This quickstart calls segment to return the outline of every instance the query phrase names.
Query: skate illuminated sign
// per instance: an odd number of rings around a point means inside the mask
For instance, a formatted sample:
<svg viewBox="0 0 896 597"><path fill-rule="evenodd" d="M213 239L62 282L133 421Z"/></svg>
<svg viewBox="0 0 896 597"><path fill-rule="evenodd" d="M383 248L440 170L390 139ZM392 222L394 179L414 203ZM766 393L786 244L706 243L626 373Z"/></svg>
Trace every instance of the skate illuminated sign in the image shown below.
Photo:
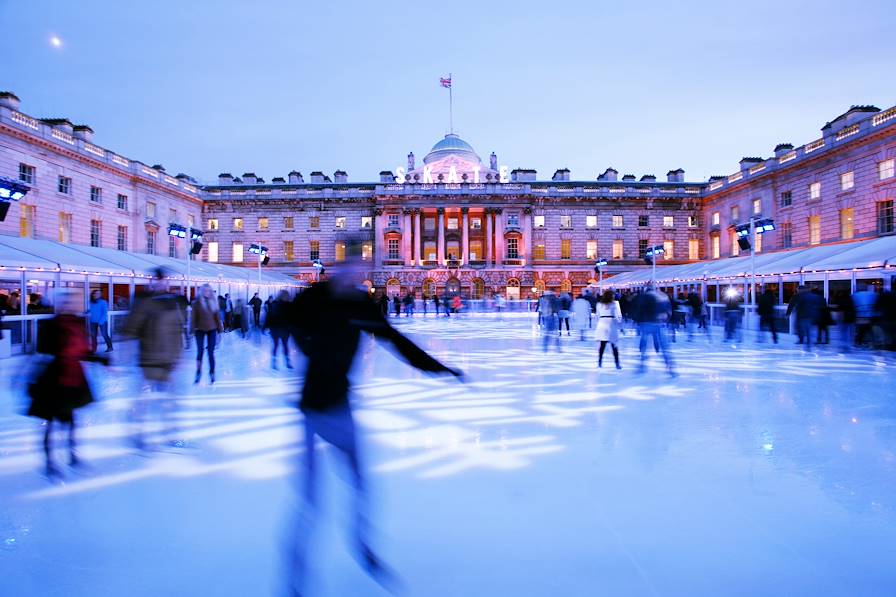
<svg viewBox="0 0 896 597"><path fill-rule="evenodd" d="M434 184L438 183L453 184L468 183L477 184L481 184L481 167L475 165L472 169L472 180L464 179L459 174L455 165L451 165L448 171L447 176L438 181L434 180L432 167L426 165L423 169L422 181L412 181L426 184ZM508 165L501 165L498 170L498 178L497 182L504 184L510 182ZM410 181L406 181L406 176L407 172L405 168L400 166L396 168L395 182L398 184L403 184Z"/></svg>

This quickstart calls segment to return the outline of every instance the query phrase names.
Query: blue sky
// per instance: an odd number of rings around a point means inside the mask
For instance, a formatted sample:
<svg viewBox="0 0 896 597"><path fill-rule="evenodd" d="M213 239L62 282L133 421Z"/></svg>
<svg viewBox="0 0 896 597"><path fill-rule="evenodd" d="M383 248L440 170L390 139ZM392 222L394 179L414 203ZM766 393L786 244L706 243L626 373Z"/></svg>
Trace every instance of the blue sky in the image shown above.
<svg viewBox="0 0 896 597"><path fill-rule="evenodd" d="M26 113L40 117L64 117L93 127L97 143L131 158L210 181L221 171L254 172L269 180L293 170L347 170L351 181L377 180L378 171L404 165L408 150L421 158L448 129L447 91L438 85L439 76L454 73L454 129L484 157L495 150L502 165L537 169L541 180L563 166L571 169L573 179L593 179L611 164L622 173L665 175L666 170L683 167L688 181L734 172L741 156L768 156L777 142L805 143L820 136L820 126L854 104L896 105L892 73L896 48L896 17L891 2L687 2L465 2L244 2L193 0L147 2L0 0L0 17L7 33L0 41L0 89L16 92ZM58 49L48 42L54 34L63 41Z"/></svg>

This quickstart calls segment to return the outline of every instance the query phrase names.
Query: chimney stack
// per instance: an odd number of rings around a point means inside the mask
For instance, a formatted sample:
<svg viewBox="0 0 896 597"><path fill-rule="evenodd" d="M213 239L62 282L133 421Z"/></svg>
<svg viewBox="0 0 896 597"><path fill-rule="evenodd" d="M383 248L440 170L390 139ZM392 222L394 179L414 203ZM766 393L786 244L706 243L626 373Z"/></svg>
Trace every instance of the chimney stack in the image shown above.
<svg viewBox="0 0 896 597"><path fill-rule="evenodd" d="M290 184L300 184L304 182L302 175L300 172L293 170L288 175L288 180Z"/></svg>
<svg viewBox="0 0 896 597"><path fill-rule="evenodd" d="M667 182L684 182L684 175L685 171L679 167L678 169L667 171Z"/></svg>
<svg viewBox="0 0 896 597"><path fill-rule="evenodd" d="M310 180L312 184L319 184L324 183L325 179L324 174L320 171L313 171L310 175Z"/></svg>
<svg viewBox="0 0 896 597"><path fill-rule="evenodd" d="M391 171L386 171L384 170L379 173L380 178L380 182L385 183L392 183L396 182L395 177ZM410 164L410 156L409 158L409 166Z"/></svg>
<svg viewBox="0 0 896 597"><path fill-rule="evenodd" d="M335 171L333 176L336 183L347 183L347 173L342 170Z"/></svg>
<svg viewBox="0 0 896 597"><path fill-rule="evenodd" d="M602 174L598 176L598 180L605 181L613 182L617 181L618 171L611 167L608 167Z"/></svg>
<svg viewBox="0 0 896 597"><path fill-rule="evenodd" d="M231 185L234 181L233 176L229 173L225 172L218 175L218 185Z"/></svg>
<svg viewBox="0 0 896 597"><path fill-rule="evenodd" d="M77 138L87 142L91 142L93 137L94 131L87 125L77 125L73 127L73 135Z"/></svg>
<svg viewBox="0 0 896 597"><path fill-rule="evenodd" d="M13 93L8 91L0 92L0 107L4 107L14 111L18 111L20 103L20 99Z"/></svg>
<svg viewBox="0 0 896 597"><path fill-rule="evenodd" d="M253 172L247 172L242 175L242 179L245 184L256 184L257 180L256 174Z"/></svg>
<svg viewBox="0 0 896 597"><path fill-rule="evenodd" d="M780 157L788 153L793 150L793 145L790 143L780 143L774 147L774 151L775 157Z"/></svg>
<svg viewBox="0 0 896 597"><path fill-rule="evenodd" d="M570 171L566 168L556 170L552 177L552 181L570 181Z"/></svg>

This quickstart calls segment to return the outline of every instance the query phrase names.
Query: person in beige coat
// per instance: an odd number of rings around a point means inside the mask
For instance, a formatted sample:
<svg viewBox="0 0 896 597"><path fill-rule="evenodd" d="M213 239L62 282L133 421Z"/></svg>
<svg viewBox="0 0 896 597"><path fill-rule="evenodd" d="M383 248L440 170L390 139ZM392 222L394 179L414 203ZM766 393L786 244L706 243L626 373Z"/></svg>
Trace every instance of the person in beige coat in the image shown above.
<svg viewBox="0 0 896 597"><path fill-rule="evenodd" d="M204 284L200 289L199 295L194 301L192 307L192 325L196 339L197 349L195 383L199 383L201 377L203 357L206 350L208 354L210 384L215 382L215 362L214 353L216 345L217 334L224 331L217 300L214 292L210 285Z"/></svg>

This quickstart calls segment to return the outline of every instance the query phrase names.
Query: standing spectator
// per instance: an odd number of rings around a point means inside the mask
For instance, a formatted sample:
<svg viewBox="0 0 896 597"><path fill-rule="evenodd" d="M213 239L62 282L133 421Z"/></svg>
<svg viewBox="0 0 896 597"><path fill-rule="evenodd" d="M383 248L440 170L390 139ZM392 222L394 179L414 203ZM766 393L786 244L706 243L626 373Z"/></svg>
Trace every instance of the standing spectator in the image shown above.
<svg viewBox="0 0 896 597"><path fill-rule="evenodd" d="M402 301L405 311L406 317L410 317L413 316L415 300L415 298L412 292L408 291Z"/></svg>
<svg viewBox="0 0 896 597"><path fill-rule="evenodd" d="M204 352L208 352L209 372L210 384L215 382L215 358L214 354L216 346L217 335L223 331L223 323L220 317L220 312L216 305L214 292L210 285L204 284L200 289L199 295L194 301L192 307L192 324L197 346L196 369L194 384L198 384L201 378L202 365Z"/></svg>
<svg viewBox="0 0 896 597"><path fill-rule="evenodd" d="M400 317L401 309L401 302L397 293L393 297L393 305L394 313L395 317Z"/></svg>
<svg viewBox="0 0 896 597"><path fill-rule="evenodd" d="M558 333L562 335L563 326L565 325L567 331L567 335L570 336L570 329L569 324L570 312L572 304L572 300L569 293L564 292L559 296L558 313L559 320L558 325Z"/></svg>
<svg viewBox="0 0 896 597"><path fill-rule="evenodd" d="M384 317L388 317L389 303L388 297L384 291L379 297L378 301L381 313Z"/></svg>
<svg viewBox="0 0 896 597"><path fill-rule="evenodd" d="M856 319L856 312L851 295L845 291L840 291L835 296L835 310L839 312L838 328L840 340L841 348L844 352L849 352L853 339L854 330Z"/></svg>
<svg viewBox="0 0 896 597"><path fill-rule="evenodd" d="M227 329L226 310L226 300L224 296L218 294L218 302L220 315L220 319L224 327L224 331L228 330Z"/></svg>
<svg viewBox="0 0 896 597"><path fill-rule="evenodd" d="M854 294L852 298L855 310L856 319L855 326L855 342L856 346L860 346L865 343L866 337L871 346L875 345L873 327L876 317L876 310L877 296L873 289L870 285L864 285L862 289Z"/></svg>
<svg viewBox="0 0 896 597"><path fill-rule="evenodd" d="M290 307L289 298L289 293L285 290L281 290L269 309L265 322L265 328L270 330L271 336L273 340L272 361L272 369L278 370L277 360L278 346L282 345L285 362L287 369L292 369L289 354L288 337L289 339L289 311Z"/></svg>
<svg viewBox="0 0 896 597"><path fill-rule="evenodd" d="M818 318L816 322L817 330L817 344L829 344L829 328L833 321L830 308L821 291L817 288L814 288L810 291L817 296L819 300L819 309Z"/></svg>
<svg viewBox="0 0 896 597"><path fill-rule="evenodd" d="M260 318L262 305L262 301L256 292L253 296L249 301L249 304L251 307L253 315L253 323L254 327L259 328L260 326Z"/></svg>
<svg viewBox="0 0 896 597"><path fill-rule="evenodd" d="M792 297L788 305L787 314L788 318L794 312L797 322L798 343L803 344L806 351L809 351L811 347L811 336L812 326L817 323L823 302L823 298L811 292L807 286L803 285L798 287L798 293Z"/></svg>
<svg viewBox="0 0 896 597"><path fill-rule="evenodd" d="M760 296L757 305L757 311L759 318L759 324L760 338L763 330L769 329L774 343L778 343L775 319L775 307L777 303L777 298L774 292L770 287L766 287Z"/></svg>
<svg viewBox="0 0 896 597"><path fill-rule="evenodd" d="M224 323L225 331L231 331L235 327L233 322L234 312L234 306L229 294L230 293L225 293L224 297L225 301L224 309L225 311L225 316Z"/></svg>
<svg viewBox="0 0 896 597"><path fill-rule="evenodd" d="M102 298L102 294L100 290L92 290L91 297L88 313L88 317L91 334L91 341L92 353L96 353L98 346L98 334L101 332L105 341L107 353L113 351L113 344L108 329L108 303Z"/></svg>
<svg viewBox="0 0 896 597"><path fill-rule="evenodd" d="M621 369L618 350L619 332L619 327L622 321L621 308L612 291L607 289L601 296L597 306L596 340L600 342L599 351L598 367L602 367L602 360L607 343L610 343L617 369Z"/></svg>

